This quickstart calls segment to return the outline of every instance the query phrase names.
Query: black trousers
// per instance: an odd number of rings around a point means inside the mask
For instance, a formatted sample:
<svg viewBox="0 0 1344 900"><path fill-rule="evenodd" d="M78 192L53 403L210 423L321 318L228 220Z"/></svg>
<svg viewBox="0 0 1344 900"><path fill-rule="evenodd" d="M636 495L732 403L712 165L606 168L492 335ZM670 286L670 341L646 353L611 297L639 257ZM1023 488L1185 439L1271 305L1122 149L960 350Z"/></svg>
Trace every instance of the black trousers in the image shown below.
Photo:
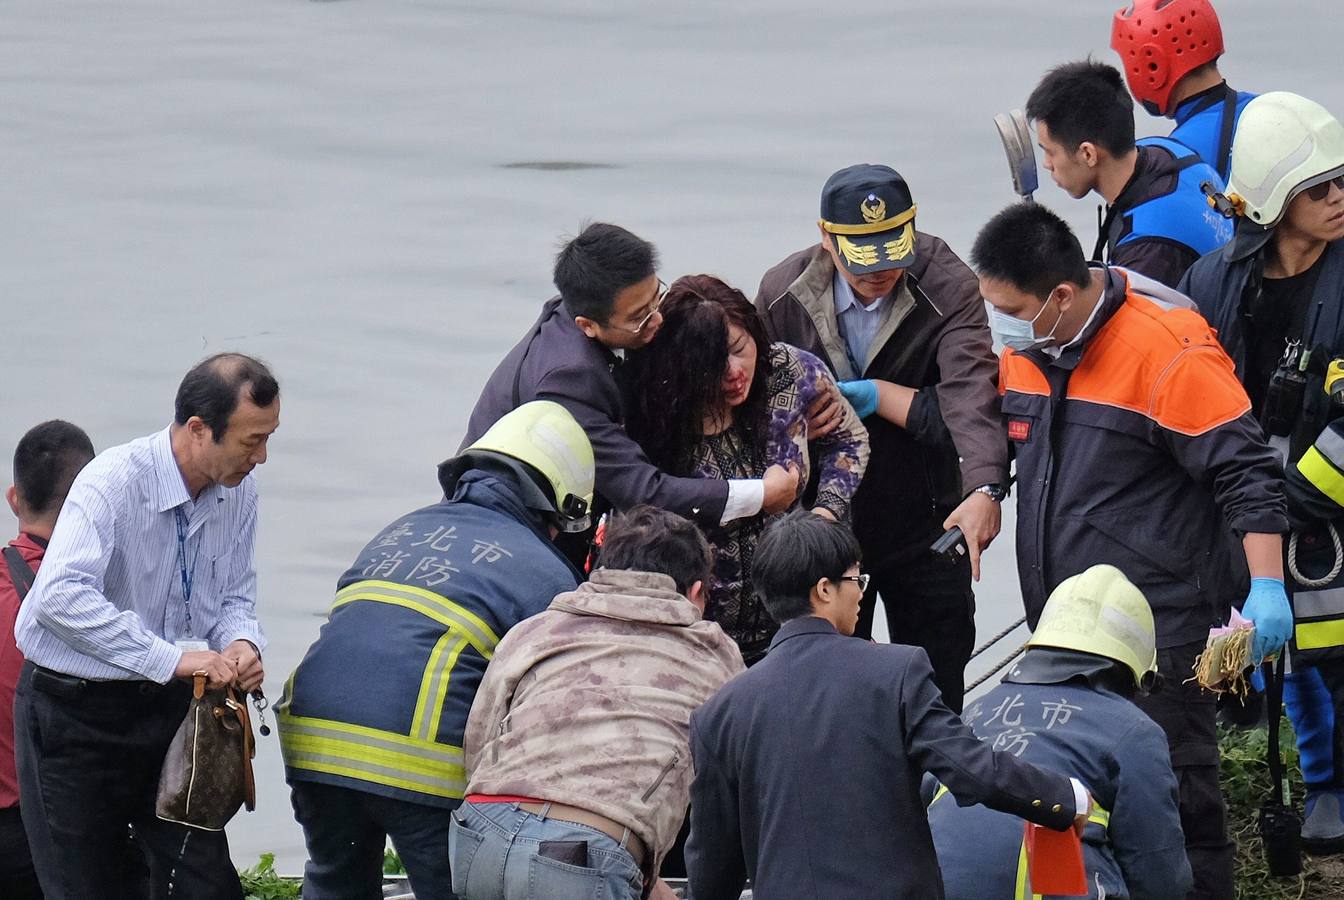
<svg viewBox="0 0 1344 900"><path fill-rule="evenodd" d="M223 832L210 832L160 820L153 813L160 768L167 749L189 705L191 687L181 682L93 682L54 672L28 662L22 669L15 700L16 750L22 812L34 863L46 900L123 900L127 895L120 874L134 868L135 847L126 840L129 823L149 868L148 892L139 895L154 900L242 900L242 889Z"/></svg>
<svg viewBox="0 0 1344 900"><path fill-rule="evenodd" d="M1197 655L1204 649L1205 640L1158 651L1158 668L1165 681L1162 690L1147 696L1136 696L1135 703L1165 731L1168 741L1172 766L1178 782L1180 820L1184 832L1187 855L1194 875L1194 887L1189 897L1201 900L1231 900L1234 896L1233 862L1235 850L1226 833L1226 809L1219 785L1219 755L1216 726L1216 697L1189 679Z"/></svg>
<svg viewBox="0 0 1344 900"><path fill-rule="evenodd" d="M872 575L872 581L861 603L855 636L870 638L878 594L882 598L892 643L920 646L926 651L945 704L959 714L962 710L966 666L975 642L974 597L971 587L970 564L966 557L954 564L933 555L927 549L934 537L907 552L869 563L871 556L866 547L864 569Z"/></svg>
<svg viewBox="0 0 1344 900"><path fill-rule="evenodd" d="M18 806L0 809L0 898L7 900L41 900L42 896L33 865L20 813Z"/></svg>
<svg viewBox="0 0 1344 900"><path fill-rule="evenodd" d="M358 790L304 781L291 781L291 799L295 815L304 832L309 859L304 871L303 900L381 900L384 847L389 836L402 861L417 900L457 900L451 888L448 841L452 809L388 798Z"/></svg>

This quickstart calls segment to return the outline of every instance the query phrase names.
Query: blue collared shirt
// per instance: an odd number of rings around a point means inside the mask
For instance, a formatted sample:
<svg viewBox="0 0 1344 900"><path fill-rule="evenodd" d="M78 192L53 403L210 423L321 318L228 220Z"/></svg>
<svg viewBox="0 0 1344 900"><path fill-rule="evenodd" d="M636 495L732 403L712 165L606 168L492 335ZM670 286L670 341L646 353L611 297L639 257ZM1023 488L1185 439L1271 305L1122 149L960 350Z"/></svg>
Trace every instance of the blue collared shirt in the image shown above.
<svg viewBox="0 0 1344 900"><path fill-rule="evenodd" d="M169 428L100 453L77 477L64 504L36 581L20 610L15 633L19 649L36 664L75 676L103 680L146 679L164 684L172 678L182 652L173 642L180 639L204 640L217 652L238 638L249 640L260 650L266 645L254 611L256 580L254 562L257 492L251 474L234 488L211 485L193 503L172 453ZM177 511L186 518L185 557L192 583L189 633L179 557Z"/></svg>
<svg viewBox="0 0 1344 900"><path fill-rule="evenodd" d="M856 377L862 378L871 345L884 319L884 310L891 296L884 297L866 306L855 296L849 284L837 269L833 276L833 294L837 318Z"/></svg>

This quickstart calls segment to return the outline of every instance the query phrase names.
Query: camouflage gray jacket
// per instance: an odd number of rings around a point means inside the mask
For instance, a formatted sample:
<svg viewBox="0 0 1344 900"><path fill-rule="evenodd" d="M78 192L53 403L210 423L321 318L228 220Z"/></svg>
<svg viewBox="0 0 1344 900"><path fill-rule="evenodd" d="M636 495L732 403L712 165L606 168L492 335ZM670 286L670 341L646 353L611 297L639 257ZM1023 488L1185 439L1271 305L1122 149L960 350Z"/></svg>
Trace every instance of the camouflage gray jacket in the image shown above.
<svg viewBox="0 0 1344 900"><path fill-rule="evenodd" d="M547 610L513 627L498 645L472 705L464 741L469 793L523 796L585 808L629 827L651 852L653 872L674 841L686 812L692 775L688 740L690 714L744 667L738 649L717 624L703 620L698 609L676 591L672 578L662 574L598 569L578 590L556 596Z"/></svg>

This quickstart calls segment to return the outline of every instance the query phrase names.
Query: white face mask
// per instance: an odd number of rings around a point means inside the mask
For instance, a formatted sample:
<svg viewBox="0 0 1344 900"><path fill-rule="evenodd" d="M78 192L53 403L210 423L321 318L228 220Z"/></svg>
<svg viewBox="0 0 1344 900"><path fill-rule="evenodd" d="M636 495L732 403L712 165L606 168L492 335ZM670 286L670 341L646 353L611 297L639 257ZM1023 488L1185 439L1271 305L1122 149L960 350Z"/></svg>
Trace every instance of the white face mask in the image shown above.
<svg viewBox="0 0 1344 900"><path fill-rule="evenodd" d="M989 312L991 329L998 340L1005 346L1020 352L1036 349L1050 345L1054 340L1054 335L1062 318L1062 308L1049 333L1042 337L1036 337L1034 326L1036 321L1049 305L1049 297L1034 318L1028 321L1004 313L991 305Z"/></svg>

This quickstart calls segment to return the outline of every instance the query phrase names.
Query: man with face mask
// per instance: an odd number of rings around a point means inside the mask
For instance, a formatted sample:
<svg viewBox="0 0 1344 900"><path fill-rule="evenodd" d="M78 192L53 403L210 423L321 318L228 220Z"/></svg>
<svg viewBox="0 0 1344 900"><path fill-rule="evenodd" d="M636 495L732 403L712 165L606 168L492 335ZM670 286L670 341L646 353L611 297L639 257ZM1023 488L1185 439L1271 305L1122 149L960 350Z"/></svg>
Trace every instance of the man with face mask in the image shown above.
<svg viewBox="0 0 1344 900"><path fill-rule="evenodd" d="M982 230L971 253L983 294L992 305L991 324L1005 345L1000 371L1003 418L1016 454L1018 494L1017 558L1027 620L1034 630L1047 597L1062 581L1098 563L1116 566L1144 593L1154 613L1159 670L1169 687L1135 701L1166 733L1179 783L1182 825L1198 897L1232 898L1232 845L1227 841L1219 786L1214 696L1187 679L1211 627L1227 621L1232 599L1245 598L1241 613L1256 623L1255 660L1281 651L1292 625L1283 580L1281 533L1287 528L1280 464L1262 436L1245 391L1211 329L1182 294L1124 269L1087 265L1076 238L1059 216L1040 206L1020 203L999 213Z"/></svg>

